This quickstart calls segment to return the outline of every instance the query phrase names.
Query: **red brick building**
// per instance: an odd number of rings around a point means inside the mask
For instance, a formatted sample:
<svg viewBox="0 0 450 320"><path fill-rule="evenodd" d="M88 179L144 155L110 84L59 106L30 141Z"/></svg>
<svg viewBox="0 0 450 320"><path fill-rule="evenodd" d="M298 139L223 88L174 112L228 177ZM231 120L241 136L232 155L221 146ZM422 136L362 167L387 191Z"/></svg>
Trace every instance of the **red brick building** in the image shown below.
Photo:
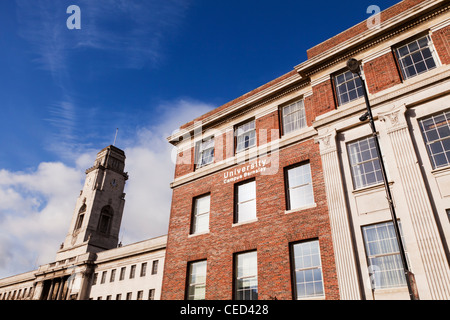
<svg viewBox="0 0 450 320"><path fill-rule="evenodd" d="M360 211L364 204L353 205L367 193L366 205L378 196L379 180L372 186L353 187L346 146L361 135L367 135L367 125L359 122L358 117L365 109L361 86L347 71L346 60L355 56L362 64L370 100L379 113L377 120L386 123L385 108L401 104L412 110L421 102L430 101L436 106L426 106L419 110L425 114L444 110L441 99L449 93L441 85L449 80L450 17L448 2L437 0L404 0L382 12L376 25L365 21L308 50L308 60L297 66L290 72L184 125L168 139L178 149L174 180L172 184L173 194L162 294L163 299L371 299L388 291L366 285L369 275L366 265L370 259L361 231L368 226L383 227L387 220L384 204L374 203L374 210ZM448 239L450 228L445 220L445 208L450 198L433 199L434 186L423 177L430 190L417 186L412 190L399 165L398 177L395 167L390 167L398 208L406 207L400 219L422 297L445 297L429 289L434 286L448 288L448 264L441 262L448 260ZM429 208L439 208L440 212L429 211L429 217L416 220L414 207L401 201L415 192L422 192L434 202ZM401 50L418 42L422 56L412 72L405 64L406 57ZM434 240L424 240L421 229L430 220L428 236L435 232ZM436 247L420 250L412 251L423 242L430 241ZM393 148L397 158L395 139L389 144L384 139L385 148ZM432 273L441 273L443 280L432 280ZM427 265L422 259L436 254ZM384 126L380 131L381 139L384 134ZM393 132L386 129L387 137Z"/></svg>

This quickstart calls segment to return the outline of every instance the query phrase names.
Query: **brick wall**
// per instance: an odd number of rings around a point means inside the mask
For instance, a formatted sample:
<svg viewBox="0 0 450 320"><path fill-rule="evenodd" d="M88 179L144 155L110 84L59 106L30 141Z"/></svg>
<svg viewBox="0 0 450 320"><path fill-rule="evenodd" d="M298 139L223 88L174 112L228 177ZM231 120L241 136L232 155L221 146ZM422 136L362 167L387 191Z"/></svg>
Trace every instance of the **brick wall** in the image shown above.
<svg viewBox="0 0 450 320"><path fill-rule="evenodd" d="M326 299L339 299L331 237L321 163L318 147L311 139L300 144L293 145L280 151L278 170L274 175L256 174L257 212L258 221L233 227L234 183L224 183L224 174L225 170L174 189L171 213L163 286L163 299L185 299L186 278L188 262L207 258L207 274L206 299L231 299L233 279L233 253L256 249L258 258L258 293L260 299L269 299L273 297L280 299L292 299L292 290L289 255L289 243L308 239L319 239L321 251ZM283 168L306 160L310 161L316 207L286 214ZM202 235L189 236L192 210L192 203L194 196L211 193L210 232ZM236 166L236 168L243 168L245 164ZM261 159L270 160L270 156Z"/></svg>
<svg viewBox="0 0 450 320"><path fill-rule="evenodd" d="M320 83L313 87L312 106L312 113L313 119L318 116L325 113L335 109L336 105L334 95L333 85L331 79Z"/></svg>
<svg viewBox="0 0 450 320"><path fill-rule="evenodd" d="M364 73L366 78L366 82L370 95L386 89L402 82L396 63L393 52L389 52L385 54L364 64Z"/></svg>
<svg viewBox="0 0 450 320"><path fill-rule="evenodd" d="M447 26L447 27L440 29L432 33L432 39L433 43L443 65L444 64L450 64L450 26Z"/></svg>

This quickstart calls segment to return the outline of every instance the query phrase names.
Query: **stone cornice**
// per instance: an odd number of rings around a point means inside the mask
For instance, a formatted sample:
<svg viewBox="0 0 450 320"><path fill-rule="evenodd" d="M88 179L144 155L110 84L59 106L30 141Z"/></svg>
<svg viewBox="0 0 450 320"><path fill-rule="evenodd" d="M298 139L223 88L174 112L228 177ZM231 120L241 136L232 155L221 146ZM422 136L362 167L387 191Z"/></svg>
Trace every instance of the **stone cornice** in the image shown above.
<svg viewBox="0 0 450 320"><path fill-rule="evenodd" d="M304 87L309 84L309 81L303 81L304 79L299 74L294 74L294 75L249 97L211 115L173 134L167 138L169 142L176 145L180 138L187 134L192 133L202 128L202 131L207 128L218 126L240 116L241 115L267 104L288 94Z"/></svg>
<svg viewBox="0 0 450 320"><path fill-rule="evenodd" d="M378 106L389 101L392 101L401 97L407 95L431 85L434 85L450 79L450 66L441 66L440 68L436 69L417 77L411 79L404 83L383 91L374 95L369 95L370 103L372 110ZM365 103L363 99L359 99L345 106L332 111L322 116L317 117L316 121L313 122L313 127L318 130L335 122L362 112L366 109ZM378 114L374 114L374 118L378 118ZM420 104L420 101L415 102Z"/></svg>
<svg viewBox="0 0 450 320"><path fill-rule="evenodd" d="M295 69L300 74L307 77L322 70L356 55L358 53L385 41L418 25L450 9L450 4L444 5L446 1L442 0L427 0L403 12L396 16L381 23L379 28L375 28L369 29L362 33L357 35L314 57L296 66ZM430 12L426 12L434 8L437 9ZM348 49L353 47L353 51ZM435 8L440 5L442 7Z"/></svg>

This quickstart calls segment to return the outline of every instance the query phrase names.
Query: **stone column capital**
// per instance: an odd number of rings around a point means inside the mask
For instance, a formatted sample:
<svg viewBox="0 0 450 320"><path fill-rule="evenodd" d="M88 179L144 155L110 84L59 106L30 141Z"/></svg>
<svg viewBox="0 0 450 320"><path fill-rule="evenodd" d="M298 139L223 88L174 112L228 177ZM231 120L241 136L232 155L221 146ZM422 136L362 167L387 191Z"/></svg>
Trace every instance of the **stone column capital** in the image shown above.
<svg viewBox="0 0 450 320"><path fill-rule="evenodd" d="M319 143L320 153L321 154L325 154L329 152L335 151L337 150L336 141L336 137L337 133L335 129L328 128L323 131L319 131L319 133L315 140L316 143Z"/></svg>
<svg viewBox="0 0 450 320"><path fill-rule="evenodd" d="M402 129L407 127L406 117L405 115L406 109L406 105L404 104L400 104L402 105L395 106L390 110L383 112L379 112L378 115L380 121L384 123L386 127L388 133L395 131L399 129Z"/></svg>

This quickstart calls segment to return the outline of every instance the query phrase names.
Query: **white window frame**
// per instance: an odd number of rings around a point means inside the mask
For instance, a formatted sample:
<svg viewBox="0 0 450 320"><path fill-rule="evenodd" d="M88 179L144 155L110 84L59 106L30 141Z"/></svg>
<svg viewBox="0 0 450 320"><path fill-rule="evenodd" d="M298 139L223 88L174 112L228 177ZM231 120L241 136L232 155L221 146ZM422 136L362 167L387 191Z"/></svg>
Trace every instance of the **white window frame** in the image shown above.
<svg viewBox="0 0 450 320"><path fill-rule="evenodd" d="M196 142L196 148L195 146L196 154L196 168L200 168L205 166L214 162L214 136L210 136L210 137L204 139Z"/></svg>
<svg viewBox="0 0 450 320"><path fill-rule="evenodd" d="M188 266L188 283L186 295L186 300L205 300L206 292L207 263L207 260L202 260L200 261L190 262ZM194 273L195 269L199 272Z"/></svg>
<svg viewBox="0 0 450 320"><path fill-rule="evenodd" d="M285 168L285 172L287 201L287 210L294 210L303 208L311 206L315 203L314 196L310 163L306 162ZM293 186L293 180L290 174L301 169L302 182ZM296 204L298 198L294 198L294 194L296 190L301 191L302 200L304 201Z"/></svg>
<svg viewBox="0 0 450 320"><path fill-rule="evenodd" d="M247 252L235 254L235 262L234 260L235 267L234 271L235 273L234 296L235 300L258 300L258 276L257 265L258 261L257 256L257 251L251 251ZM246 293L250 293L247 296Z"/></svg>
<svg viewBox="0 0 450 320"><path fill-rule="evenodd" d="M450 166L450 149L448 150L444 149L450 144L450 135L443 136L450 128L450 110L446 110L436 114L425 117L419 120L419 125L420 129L430 161L433 169L437 169ZM424 122L428 121L432 121L434 126L433 130L425 130ZM446 163L437 165L436 157L439 155L445 157ZM436 121L440 116L444 116L444 121L448 124L440 126ZM442 129L441 131L438 129Z"/></svg>
<svg viewBox="0 0 450 320"><path fill-rule="evenodd" d="M380 165L380 157L376 149L374 138L370 136L347 143L347 152L354 189L356 190L383 183L383 178ZM367 182L367 178L369 174L373 174L376 179L372 182ZM362 150L360 145L365 142L370 148ZM363 152L365 156L370 154L370 158L363 158ZM357 150L352 150L352 146L357 146ZM365 170L370 168L372 166L373 171Z"/></svg>
<svg viewBox="0 0 450 320"><path fill-rule="evenodd" d="M236 224L249 221L253 221L257 218L256 201L256 179L251 179L246 181L235 184L235 206L234 223ZM253 185L253 189L252 193L254 193L254 197L248 199L242 200L240 196L240 188L244 188L246 186L250 186ZM240 208L251 203L254 202L254 211L250 212L249 216L247 212L245 217L241 214L243 210Z"/></svg>
<svg viewBox="0 0 450 320"><path fill-rule="evenodd" d="M438 67L439 63L430 35L423 35L418 37L417 37L404 44L400 45L395 48L395 52L399 66L400 71L401 69L402 77L406 80L412 78L435 68ZM416 66L422 63L427 68L419 72ZM424 62L431 59L433 60L434 66L430 67ZM409 68L414 69L414 74L410 75L405 71ZM419 42L425 39L427 40L427 45L422 47ZM410 58L412 64L405 65L405 60ZM414 61L413 57L419 57L419 53L422 60L418 61ZM424 53L428 48L430 56L425 57ZM417 45L417 49L414 48L414 45Z"/></svg>
<svg viewBox="0 0 450 320"><path fill-rule="evenodd" d="M304 99L297 101L288 105L281 107L281 113L282 123L283 135L302 129L306 127L306 114L305 110Z"/></svg>
<svg viewBox="0 0 450 320"><path fill-rule="evenodd" d="M204 194L206 195L199 196L194 198L192 218L192 221L191 234L197 234L202 233L209 232L209 220L210 212L211 198L210 194ZM198 211L200 210L199 205L199 201L205 200L205 202L207 198L208 200L208 206L207 210L202 211ZM201 225L198 223L200 219L205 219L206 223L205 221L203 228L199 228Z"/></svg>
<svg viewBox="0 0 450 320"><path fill-rule="evenodd" d="M336 95L336 99L338 103L338 106L341 106L363 97L364 95L364 90L363 85L361 81L357 75L348 70L346 70L336 74L333 77ZM356 97L351 98L349 93L354 91L356 93ZM348 95L348 100L343 100L344 95ZM340 89L345 87L345 92ZM340 77L344 77L341 82Z"/></svg>
<svg viewBox="0 0 450 320"><path fill-rule="evenodd" d="M236 126L235 130L236 144L236 148L235 152L238 153L242 151L246 150L256 145L256 123L254 119L253 119L246 122ZM246 145L247 143L248 141L248 145ZM245 139L248 138L248 140Z"/></svg>
<svg viewBox="0 0 450 320"><path fill-rule="evenodd" d="M300 300L300 299L323 298L325 297L324 283L321 259L321 254L319 240L309 240L311 241L306 241L295 243L291 245L291 250L293 266L293 272L295 299ZM299 256L295 254L299 252Z"/></svg>
<svg viewBox="0 0 450 320"><path fill-rule="evenodd" d="M362 226L362 231L365 250L371 281L372 288L376 290L381 289L404 287L407 285L395 231L393 223L390 221L364 226ZM381 228L387 228L388 238L378 238L381 233ZM369 237L368 230L372 230L375 230L376 237ZM392 267L394 263L397 267L393 269L385 268L388 266ZM401 225L399 221L400 232L403 239ZM378 260L383 264L372 263ZM385 276L389 274L392 275L390 279ZM406 254L406 248L404 245L405 252ZM386 235L385 231L382 235Z"/></svg>

